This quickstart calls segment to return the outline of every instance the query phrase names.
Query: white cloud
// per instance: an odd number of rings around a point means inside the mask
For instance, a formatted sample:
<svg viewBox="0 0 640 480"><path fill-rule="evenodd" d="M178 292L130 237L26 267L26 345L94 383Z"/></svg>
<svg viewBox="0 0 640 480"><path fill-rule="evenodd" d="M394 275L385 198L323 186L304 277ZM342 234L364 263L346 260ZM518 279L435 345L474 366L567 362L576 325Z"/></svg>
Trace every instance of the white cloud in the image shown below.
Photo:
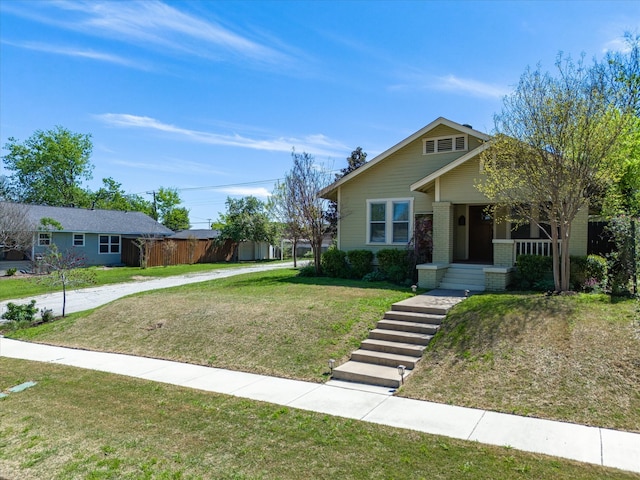
<svg viewBox="0 0 640 480"><path fill-rule="evenodd" d="M272 194L266 188L262 187L226 187L222 188L217 188L213 190L225 193L229 195L238 196L252 196L260 198L268 198Z"/></svg>
<svg viewBox="0 0 640 480"><path fill-rule="evenodd" d="M509 90L503 87L478 81L477 80L460 78L450 74L446 76L437 78L432 88L444 90L462 92L476 96L481 97L500 98L508 94Z"/></svg>
<svg viewBox="0 0 640 480"><path fill-rule="evenodd" d="M4 41L1 43L20 48L49 53L73 57L85 58L93 60L106 62L139 69L144 70L148 70L149 68L139 63L117 55L99 52L93 50L70 47L56 46L35 42L16 43Z"/></svg>
<svg viewBox="0 0 640 480"><path fill-rule="evenodd" d="M228 173L213 169L207 165L195 162L181 160L179 159L169 159L162 162L157 162L150 163L116 159L110 162L115 165L143 170L160 171L168 173L178 173L180 174L191 173L213 175L226 175Z"/></svg>
<svg viewBox="0 0 640 480"><path fill-rule="evenodd" d="M510 90L503 86L487 83L472 79L458 77L452 74L441 76L435 76L417 73L415 74L405 75L405 82L390 86L390 90L438 90L484 98L501 98L508 94Z"/></svg>
<svg viewBox="0 0 640 480"><path fill-rule="evenodd" d="M187 129L164 123L150 117L127 114L120 114L108 113L95 116L105 123L116 127L131 128L138 128L172 134L179 138L200 143L215 145L253 149L265 151L290 152L294 146L297 151L304 151L313 155L336 156L341 155L350 150L346 146L321 134L310 135L302 138L284 137L265 139L250 138L239 134L221 134Z"/></svg>
<svg viewBox="0 0 640 480"><path fill-rule="evenodd" d="M153 48L160 51L191 55L210 59L250 61L257 64L284 65L294 65L293 57L286 50L291 51L295 49L284 46L274 47L236 32L224 27L212 19L202 19L157 0L117 2L112 1L78 0L61 0L53 2L34 2L25 7L18 3L5 10L11 13L69 30L78 31L88 35L99 36L136 45L143 48Z"/></svg>

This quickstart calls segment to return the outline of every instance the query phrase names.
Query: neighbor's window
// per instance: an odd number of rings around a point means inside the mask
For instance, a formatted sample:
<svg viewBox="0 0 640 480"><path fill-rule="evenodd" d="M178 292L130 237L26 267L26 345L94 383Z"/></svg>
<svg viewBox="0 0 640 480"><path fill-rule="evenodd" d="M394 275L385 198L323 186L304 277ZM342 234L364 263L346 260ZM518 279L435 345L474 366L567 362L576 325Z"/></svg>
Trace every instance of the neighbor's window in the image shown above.
<svg viewBox="0 0 640 480"><path fill-rule="evenodd" d="M38 240L38 245L41 246L49 246L51 243L51 234L49 233L39 233Z"/></svg>
<svg viewBox="0 0 640 480"><path fill-rule="evenodd" d="M77 247L84 247L85 245L85 235L83 234L74 234L73 237L73 245Z"/></svg>
<svg viewBox="0 0 640 480"><path fill-rule="evenodd" d="M99 235L99 253L103 254L112 253L120 253L120 235Z"/></svg>
<svg viewBox="0 0 640 480"><path fill-rule="evenodd" d="M408 243L410 236L410 223L412 203L410 199L391 199L387 200L368 200L368 232L367 243L390 244L401 244Z"/></svg>

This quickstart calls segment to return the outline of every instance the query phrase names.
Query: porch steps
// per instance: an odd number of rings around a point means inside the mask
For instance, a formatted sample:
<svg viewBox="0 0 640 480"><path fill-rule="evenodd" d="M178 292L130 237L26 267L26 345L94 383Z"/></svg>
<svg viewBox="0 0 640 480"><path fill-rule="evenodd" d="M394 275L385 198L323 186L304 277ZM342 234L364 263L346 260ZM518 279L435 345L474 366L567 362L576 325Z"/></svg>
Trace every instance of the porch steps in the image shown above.
<svg viewBox="0 0 640 480"><path fill-rule="evenodd" d="M485 275L483 269L488 265L462 264L451 264L448 268L440 284L439 288L458 290L485 291Z"/></svg>
<svg viewBox="0 0 640 480"><path fill-rule="evenodd" d="M333 369L332 379L350 382L396 388L401 386L402 381L407 379L421 358L425 347L438 330L448 310L465 297L458 291L456 296L444 296L421 295L393 304L376 326L369 334L369 338L363 341L359 349L353 352L349 361ZM401 364L405 367L403 380L400 375L398 368Z"/></svg>

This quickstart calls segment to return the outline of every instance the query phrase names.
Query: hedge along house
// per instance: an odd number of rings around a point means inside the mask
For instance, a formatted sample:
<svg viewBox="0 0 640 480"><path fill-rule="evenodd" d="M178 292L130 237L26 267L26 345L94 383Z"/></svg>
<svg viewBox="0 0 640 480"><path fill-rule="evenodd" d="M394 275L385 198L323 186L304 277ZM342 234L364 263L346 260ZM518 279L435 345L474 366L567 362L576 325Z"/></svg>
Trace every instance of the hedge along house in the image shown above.
<svg viewBox="0 0 640 480"><path fill-rule="evenodd" d="M440 117L362 166L322 190L319 195L337 202L339 214L337 242L340 250L367 249L374 252L388 248L406 249L412 239L416 221L424 217L432 218L433 251L431 263L417 265L419 285L424 288L447 288L477 290L504 290L511 282L517 254L551 255L551 242L544 233L532 225L515 229L507 222L498 223L485 211L490 201L475 186L482 178L480 155L489 145L489 136L472 128ZM572 226L570 254L587 255L588 214L586 210L579 214Z"/></svg>
<svg viewBox="0 0 640 480"><path fill-rule="evenodd" d="M32 260L43 254L52 244L62 251L73 248L84 257L87 265L122 265L122 242L124 238L137 238L146 236L161 237L172 235L172 231L142 212L56 207L25 204L21 206L34 230L34 238L31 251L27 254ZM42 219L51 219L61 225L61 229L53 227L43 228Z"/></svg>

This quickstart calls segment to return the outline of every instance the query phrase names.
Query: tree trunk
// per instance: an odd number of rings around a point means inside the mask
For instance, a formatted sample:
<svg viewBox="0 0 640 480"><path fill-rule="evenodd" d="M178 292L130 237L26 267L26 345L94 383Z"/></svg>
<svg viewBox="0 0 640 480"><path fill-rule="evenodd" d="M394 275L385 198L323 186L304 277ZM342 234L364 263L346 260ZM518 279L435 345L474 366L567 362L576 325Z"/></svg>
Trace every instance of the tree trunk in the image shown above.
<svg viewBox="0 0 640 480"><path fill-rule="evenodd" d="M562 240L561 247L561 263L562 267L561 272L561 291L568 291L571 289L570 280L570 266L569 243L571 226L570 223L563 222L561 229L561 236Z"/></svg>
<svg viewBox="0 0 640 480"><path fill-rule="evenodd" d="M294 267L295 269L297 266L297 260L296 256L298 240L297 237L295 237L293 238L292 249L292 255Z"/></svg>
<svg viewBox="0 0 640 480"><path fill-rule="evenodd" d="M557 222L552 220L550 223L551 232L552 250L552 263L553 267L554 287L556 291L561 291L560 266L560 253L558 247L558 233Z"/></svg>

